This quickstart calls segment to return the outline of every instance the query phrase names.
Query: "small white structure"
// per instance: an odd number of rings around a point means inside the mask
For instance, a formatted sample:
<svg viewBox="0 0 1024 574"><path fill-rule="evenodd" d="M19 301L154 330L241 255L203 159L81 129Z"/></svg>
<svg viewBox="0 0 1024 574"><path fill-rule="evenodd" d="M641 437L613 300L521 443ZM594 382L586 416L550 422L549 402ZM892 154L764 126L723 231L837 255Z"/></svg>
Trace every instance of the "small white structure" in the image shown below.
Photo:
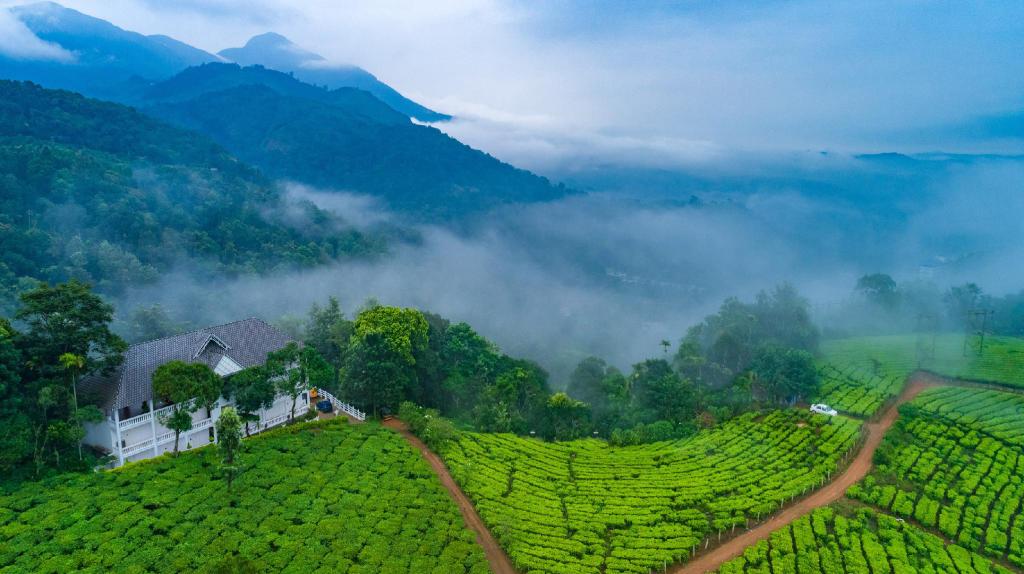
<svg viewBox="0 0 1024 574"><path fill-rule="evenodd" d="M78 387L79 397L99 405L106 415L105 421L85 424L86 436L82 442L113 454L117 459L117 465L153 457L174 449L174 432L162 424L163 415L169 414L173 406L161 403L152 393L152 375L159 366L174 360L206 364L223 378L246 368L264 364L268 353L281 349L292 341L287 335L261 320L252 318L133 345L125 352L122 364L108 376L92 376L84 378ZM179 435L179 450L186 450L215 442L214 426L223 408L233 403L221 397L210 409L200 408L193 415L192 429ZM255 433L286 422L290 415L291 397L280 394L269 408L259 412L259 422L248 422L248 433ZM297 401L296 414L300 414L309 404L308 392L302 392Z"/></svg>
<svg viewBox="0 0 1024 574"><path fill-rule="evenodd" d="M829 416L834 416L838 415L838 411L832 408L825 404L812 404L809 409L813 413L821 414Z"/></svg>

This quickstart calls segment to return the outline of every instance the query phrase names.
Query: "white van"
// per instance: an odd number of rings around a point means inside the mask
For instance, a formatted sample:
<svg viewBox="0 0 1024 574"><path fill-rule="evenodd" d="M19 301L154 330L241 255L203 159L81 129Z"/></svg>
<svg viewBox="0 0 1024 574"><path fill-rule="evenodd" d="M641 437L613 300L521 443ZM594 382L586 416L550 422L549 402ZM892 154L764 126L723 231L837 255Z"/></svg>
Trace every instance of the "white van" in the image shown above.
<svg viewBox="0 0 1024 574"><path fill-rule="evenodd" d="M809 410L812 412L829 416L835 416L839 413L834 409L825 404L812 404Z"/></svg>

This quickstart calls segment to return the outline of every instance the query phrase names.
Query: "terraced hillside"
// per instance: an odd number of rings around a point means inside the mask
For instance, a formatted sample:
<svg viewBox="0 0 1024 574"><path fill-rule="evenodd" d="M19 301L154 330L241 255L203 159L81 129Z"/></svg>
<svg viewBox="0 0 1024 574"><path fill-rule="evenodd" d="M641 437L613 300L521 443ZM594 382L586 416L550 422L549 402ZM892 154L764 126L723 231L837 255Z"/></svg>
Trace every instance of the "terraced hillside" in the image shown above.
<svg viewBox="0 0 1024 574"><path fill-rule="evenodd" d="M853 497L938 532L961 546L998 558L1006 558L1015 565L1024 566L1024 396L982 389L942 388L927 391L903 409L900 421L890 432L876 456L878 463L871 475L848 493Z"/></svg>
<svg viewBox="0 0 1024 574"><path fill-rule="evenodd" d="M875 457L875 468L864 480L850 488L846 499L800 518L744 551L743 555L720 565L721 574L754 573L790 574L843 573L901 574L905 572L978 574L1018 572L1024 565L1024 394L953 385L928 389L900 409L900 418L887 434Z"/></svg>
<svg viewBox="0 0 1024 574"><path fill-rule="evenodd" d="M853 363L835 363L821 362L818 368L822 383L818 401L825 403L842 412L862 416L871 416L890 398L898 394L905 382L905 376L890 374L879 375L866 368Z"/></svg>
<svg viewBox="0 0 1024 574"><path fill-rule="evenodd" d="M62 476L42 484L30 484L0 496L0 573L127 572L274 572L429 573L488 572L484 556L451 500L419 454L394 433L374 424L349 426L337 420L281 429L247 440L241 462L244 468L230 495L219 477L217 452L209 448L183 453L178 459L164 458L134 464L116 471L83 476Z"/></svg>
<svg viewBox="0 0 1024 574"><path fill-rule="evenodd" d="M858 573L927 574L951 573L966 574L1009 574L1013 572L975 553L960 547L945 544L940 538L894 518L868 509L838 504L820 509L773 533L769 539L748 548L743 555L723 565L718 572L722 574L821 574Z"/></svg>
<svg viewBox="0 0 1024 574"><path fill-rule="evenodd" d="M452 473L520 571L562 573L647 572L684 559L710 538L763 517L787 501L821 485L859 438L859 422L843 418L829 419L795 410L775 412L762 418L746 415L690 439L617 449L597 440L551 443L508 435L465 433L442 454Z"/></svg>

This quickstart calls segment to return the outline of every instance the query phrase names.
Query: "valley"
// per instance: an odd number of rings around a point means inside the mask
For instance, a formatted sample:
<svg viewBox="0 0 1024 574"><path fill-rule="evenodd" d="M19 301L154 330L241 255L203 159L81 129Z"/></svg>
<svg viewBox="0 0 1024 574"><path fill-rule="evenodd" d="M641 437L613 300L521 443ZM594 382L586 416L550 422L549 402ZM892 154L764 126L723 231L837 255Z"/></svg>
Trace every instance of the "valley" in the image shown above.
<svg viewBox="0 0 1024 574"><path fill-rule="evenodd" d="M28 0L0 2L0 574L73 573L334 574L1024 574L1024 194L1024 76L1014 73L1024 49L1024 9L1012 3L639 2L369 1Z"/></svg>

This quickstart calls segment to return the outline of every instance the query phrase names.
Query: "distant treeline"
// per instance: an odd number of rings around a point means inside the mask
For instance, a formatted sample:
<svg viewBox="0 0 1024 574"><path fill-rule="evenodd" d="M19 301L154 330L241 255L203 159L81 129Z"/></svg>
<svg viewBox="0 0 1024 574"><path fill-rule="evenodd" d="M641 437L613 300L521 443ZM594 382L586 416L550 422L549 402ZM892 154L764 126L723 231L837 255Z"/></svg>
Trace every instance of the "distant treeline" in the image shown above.
<svg viewBox="0 0 1024 574"><path fill-rule="evenodd" d="M998 296L987 294L977 283L969 282L942 289L932 281L916 280L900 283L886 273L872 273L861 277L855 284L851 298L839 307L823 314L820 319L827 336L832 337L873 334L890 334L904 332L956 331L985 329L987 333L1010 336L1024 336L1024 291Z"/></svg>

